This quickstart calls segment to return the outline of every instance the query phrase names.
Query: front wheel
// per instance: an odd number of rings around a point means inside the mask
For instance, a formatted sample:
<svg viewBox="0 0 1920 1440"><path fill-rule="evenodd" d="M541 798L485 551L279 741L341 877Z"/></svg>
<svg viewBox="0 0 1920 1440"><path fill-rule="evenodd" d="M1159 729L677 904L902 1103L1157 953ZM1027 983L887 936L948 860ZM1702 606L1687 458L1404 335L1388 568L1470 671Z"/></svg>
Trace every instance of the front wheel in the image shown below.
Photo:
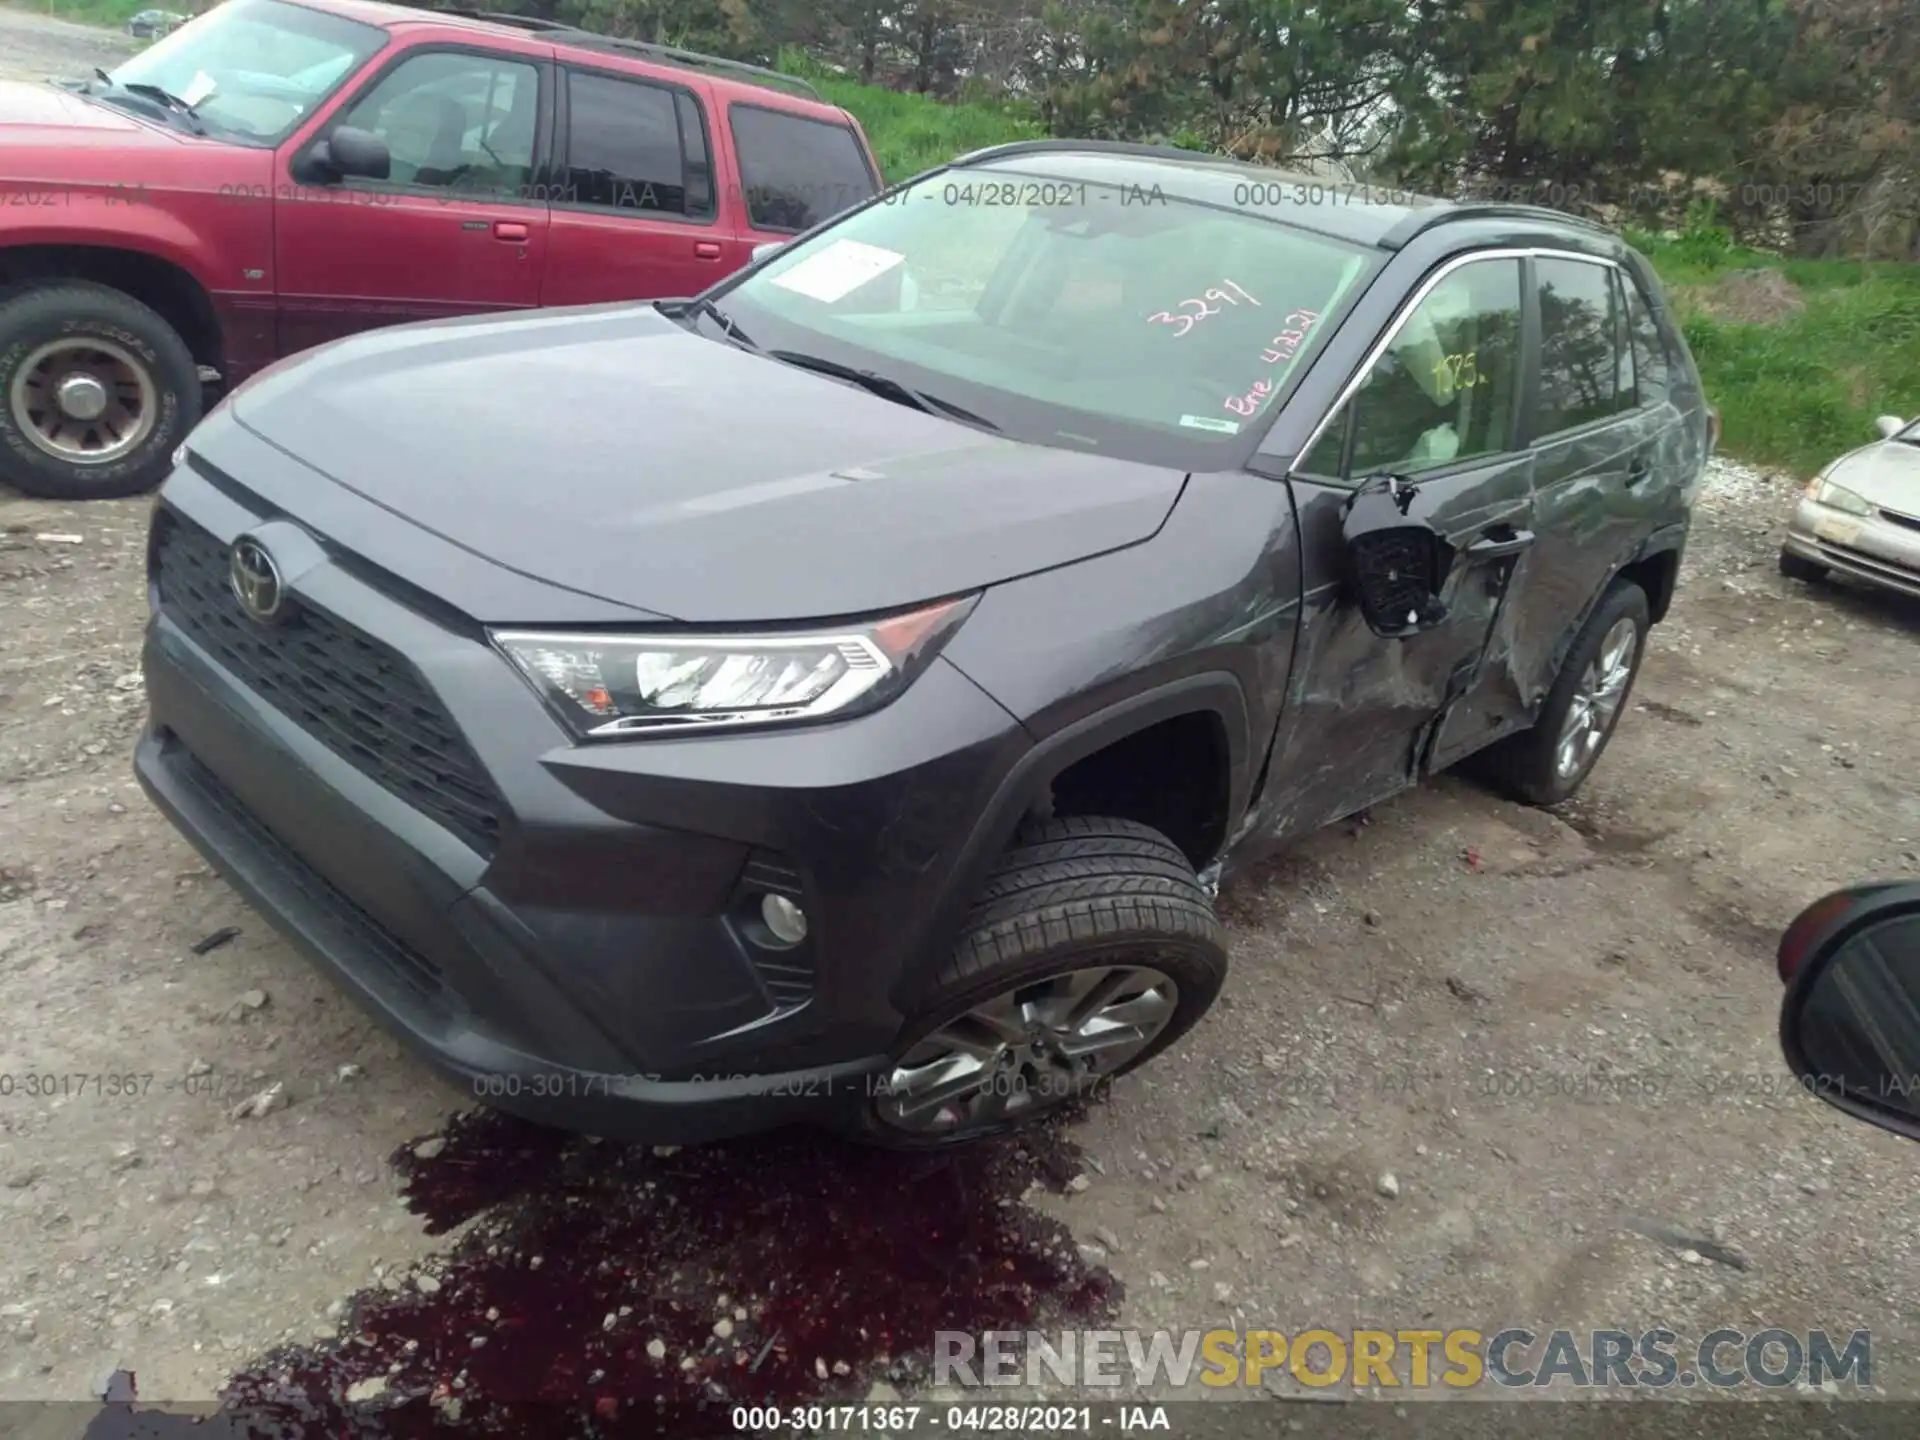
<svg viewBox="0 0 1920 1440"><path fill-rule="evenodd" d="M200 417L202 397L197 365L187 345L163 318L130 296L106 286L74 282L17 292L0 303L0 478L28 495L64 501L128 496L150 489L166 476L173 451Z"/></svg>
<svg viewBox="0 0 1920 1440"><path fill-rule="evenodd" d="M895 1148L922 1148L979 1138L1036 1120L1111 1078L1144 1063L1183 1035L1208 1010L1224 982L1227 960L1222 929L1188 858L1160 832L1132 821L1066 817L1027 827L989 878L951 955L900 1042L867 1110L865 1139Z"/></svg>
<svg viewBox="0 0 1920 1440"><path fill-rule="evenodd" d="M1533 727L1488 751L1486 768L1497 783L1519 799L1537 805L1553 805L1570 797L1587 778L1607 744L1625 706L1640 665L1651 620L1647 594L1636 584L1622 579L1607 591L1578 633Z"/></svg>

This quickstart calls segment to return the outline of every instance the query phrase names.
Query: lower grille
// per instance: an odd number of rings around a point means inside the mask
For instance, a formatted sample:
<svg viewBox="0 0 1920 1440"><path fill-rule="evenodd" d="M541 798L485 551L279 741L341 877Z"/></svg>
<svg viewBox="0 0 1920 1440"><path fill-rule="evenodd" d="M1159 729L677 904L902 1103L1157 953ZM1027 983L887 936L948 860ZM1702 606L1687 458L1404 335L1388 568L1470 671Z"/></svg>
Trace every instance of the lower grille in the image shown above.
<svg viewBox="0 0 1920 1440"><path fill-rule="evenodd" d="M1910 585L1920 581L1920 570L1903 567L1884 558L1856 548L1821 539L1817 542L1820 549L1837 561L1863 571L1882 576L1897 583Z"/></svg>
<svg viewBox="0 0 1920 1440"><path fill-rule="evenodd" d="M211 770L182 749L173 771L251 845L259 857L272 865L283 881L345 933L361 956L376 963L382 972L430 1011L449 1013L448 993L440 966L413 948L334 885L274 834Z"/></svg>
<svg viewBox="0 0 1920 1440"><path fill-rule="evenodd" d="M246 618L228 590L229 548L208 531L165 508L155 515L155 576L163 612L248 687L370 778L456 834L477 852L491 859L498 846L504 803L441 702L410 662L386 645L306 603L282 625L262 626Z"/></svg>
<svg viewBox="0 0 1920 1440"><path fill-rule="evenodd" d="M1920 532L1920 517L1913 516L1887 509L1881 509L1879 513L1883 519L1900 526Z"/></svg>

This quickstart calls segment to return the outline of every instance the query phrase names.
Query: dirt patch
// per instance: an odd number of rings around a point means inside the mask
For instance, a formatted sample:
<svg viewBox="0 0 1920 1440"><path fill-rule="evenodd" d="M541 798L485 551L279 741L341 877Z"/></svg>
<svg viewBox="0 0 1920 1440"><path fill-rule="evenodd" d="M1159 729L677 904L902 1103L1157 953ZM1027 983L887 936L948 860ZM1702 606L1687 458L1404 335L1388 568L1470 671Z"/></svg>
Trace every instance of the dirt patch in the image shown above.
<svg viewBox="0 0 1920 1440"><path fill-rule="evenodd" d="M1793 282L1771 267L1735 271L1710 285L1683 287L1685 308L1727 323L1758 325L1772 325L1797 316L1805 309L1805 299Z"/></svg>

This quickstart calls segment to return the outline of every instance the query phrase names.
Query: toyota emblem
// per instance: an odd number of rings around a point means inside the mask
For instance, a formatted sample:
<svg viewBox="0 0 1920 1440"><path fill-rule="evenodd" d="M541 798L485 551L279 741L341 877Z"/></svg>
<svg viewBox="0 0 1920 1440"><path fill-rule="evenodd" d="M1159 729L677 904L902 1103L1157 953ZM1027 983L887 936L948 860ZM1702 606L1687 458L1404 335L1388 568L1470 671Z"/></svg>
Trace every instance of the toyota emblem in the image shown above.
<svg viewBox="0 0 1920 1440"><path fill-rule="evenodd" d="M265 547L252 537L242 537L233 544L230 557L230 588L237 601L250 617L261 624L273 624L280 618L285 608L284 586L278 567Z"/></svg>

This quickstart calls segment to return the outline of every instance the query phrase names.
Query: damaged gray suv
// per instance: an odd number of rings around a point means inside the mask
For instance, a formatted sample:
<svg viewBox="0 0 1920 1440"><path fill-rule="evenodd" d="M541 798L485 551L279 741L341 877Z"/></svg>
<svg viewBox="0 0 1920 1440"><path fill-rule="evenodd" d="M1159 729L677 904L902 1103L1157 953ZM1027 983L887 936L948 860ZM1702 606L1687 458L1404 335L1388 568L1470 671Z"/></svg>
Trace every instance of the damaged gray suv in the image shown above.
<svg viewBox="0 0 1920 1440"><path fill-rule="evenodd" d="M1538 208L1437 202L1142 147L1034 141L965 156L809 232L695 299L459 319L371 332L288 361L242 386L189 437L155 509L145 663L152 714L135 763L151 797L252 902L401 1036L484 1102L566 1126L664 1143L810 1121L907 1148L976 1137L1040 1115L1174 1043L1214 1002L1228 965L1213 897L1223 870L1467 760L1525 801L1562 801L1589 775L1623 711L1650 629L1668 610L1716 420L1647 263L1605 230Z"/></svg>

